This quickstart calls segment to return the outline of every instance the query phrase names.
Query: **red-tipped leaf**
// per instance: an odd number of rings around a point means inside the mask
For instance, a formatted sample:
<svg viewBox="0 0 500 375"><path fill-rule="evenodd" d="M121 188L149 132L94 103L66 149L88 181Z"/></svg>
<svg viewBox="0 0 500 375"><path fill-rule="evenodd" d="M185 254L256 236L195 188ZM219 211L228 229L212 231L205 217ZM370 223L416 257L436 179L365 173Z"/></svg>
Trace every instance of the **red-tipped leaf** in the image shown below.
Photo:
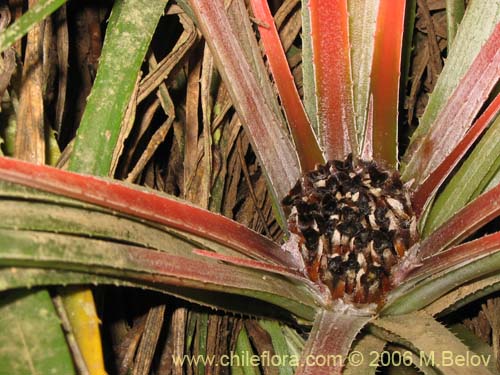
<svg viewBox="0 0 500 375"><path fill-rule="evenodd" d="M255 17L260 21L258 26L261 39L278 92L292 134L303 172L312 171L317 163L324 163L324 159L300 98L283 49L268 3L264 0L251 0L252 9Z"/></svg>

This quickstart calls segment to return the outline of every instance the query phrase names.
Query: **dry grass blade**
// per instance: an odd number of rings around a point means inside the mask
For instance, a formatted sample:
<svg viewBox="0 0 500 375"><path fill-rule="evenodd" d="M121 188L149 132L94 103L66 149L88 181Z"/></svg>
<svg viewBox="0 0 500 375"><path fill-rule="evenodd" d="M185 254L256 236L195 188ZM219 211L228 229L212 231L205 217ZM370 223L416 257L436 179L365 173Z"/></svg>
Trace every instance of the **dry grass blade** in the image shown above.
<svg viewBox="0 0 500 375"><path fill-rule="evenodd" d="M23 82L21 89L17 119L17 123L21 125L17 127L15 147L16 156L22 159L35 163L44 164L46 152L45 145L44 108L43 97L44 77L42 64L43 60L42 52L43 50L43 34L44 22L34 26L28 34L25 59L23 69ZM30 0L30 6L33 7L36 1Z"/></svg>

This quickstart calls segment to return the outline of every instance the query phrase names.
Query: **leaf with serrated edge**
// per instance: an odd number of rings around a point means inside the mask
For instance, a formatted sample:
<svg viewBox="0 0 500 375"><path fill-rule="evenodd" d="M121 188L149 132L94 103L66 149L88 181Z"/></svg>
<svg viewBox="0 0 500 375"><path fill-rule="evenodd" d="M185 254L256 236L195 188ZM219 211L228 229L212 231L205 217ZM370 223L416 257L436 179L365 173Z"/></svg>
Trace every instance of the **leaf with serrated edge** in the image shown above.
<svg viewBox="0 0 500 375"><path fill-rule="evenodd" d="M441 297L424 308L428 313L434 316L436 315L447 314L467 305L471 302L493 293L500 289L500 276L493 276L469 283L462 286Z"/></svg>
<svg viewBox="0 0 500 375"><path fill-rule="evenodd" d="M379 353L383 352L386 342L385 340L368 333L367 333L355 341L352 350L363 354L359 357L365 359L360 363L356 362L353 366L349 361L346 361L346 366L343 375L357 375L361 374L366 375L375 375L377 372L377 365L374 365L374 352Z"/></svg>
<svg viewBox="0 0 500 375"><path fill-rule="evenodd" d="M463 284L499 271L500 267L500 231L494 234L485 236L479 239L465 243L454 248L424 260L423 265L412 272L408 278L388 295L387 301L380 314L385 315L401 314L420 309L452 290Z"/></svg>
<svg viewBox="0 0 500 375"><path fill-rule="evenodd" d="M455 360L460 356L464 358L468 358L476 353L471 351L457 338L446 328L425 312L421 311L409 314L376 319L372 324L383 329L400 338L399 343L410 348L414 348L422 359L423 363L433 359L437 366L444 375L470 375L491 374L486 368L481 366L467 366L458 364Z"/></svg>

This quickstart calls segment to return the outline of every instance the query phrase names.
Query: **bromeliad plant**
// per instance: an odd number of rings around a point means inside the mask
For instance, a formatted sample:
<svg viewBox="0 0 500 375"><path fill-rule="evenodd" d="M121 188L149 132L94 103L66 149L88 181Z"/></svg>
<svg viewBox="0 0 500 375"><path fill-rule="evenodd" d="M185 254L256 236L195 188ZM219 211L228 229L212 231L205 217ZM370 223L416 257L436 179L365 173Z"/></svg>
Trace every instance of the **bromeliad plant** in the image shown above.
<svg viewBox="0 0 500 375"><path fill-rule="evenodd" d="M148 89L146 84L134 93L134 85L151 36L165 7L164 1L117 0L108 28L97 77L70 156L69 169L86 173L78 174L8 158L0 158L1 211L0 284L4 290L45 285L90 284L113 284L152 289L227 311L274 318L311 327L296 374L375 373L380 357L372 356L387 347L424 373L475 374L489 373L485 365L440 367L443 353L471 356L466 346L436 319L478 298L497 290L500 285L500 232L471 237L500 214L500 136L500 97L495 90L500 70L500 3L496 1L471 1L448 53L446 64L408 149L398 162L398 142L400 83L406 79L405 21L411 24L414 5L410 0L301 0L303 99L299 94L266 0L251 0L252 19L241 1L233 1L245 22L234 22L222 1L191 0L178 2L203 35L264 172L275 204L273 211L287 233L287 240L281 246L233 221L174 198L98 176L109 175L119 154L121 126L130 98ZM277 101L251 29L250 18L258 25L258 34L282 106ZM14 25L0 37L2 49L19 35ZM366 358L354 368L347 358L353 347ZM122 65L114 63L125 42L129 55ZM321 356L340 356L340 360L313 363ZM283 336L275 330L270 330L274 345ZM284 364L279 373L290 373L292 367ZM3 358L19 358L2 352ZM146 81L157 71L152 67Z"/></svg>

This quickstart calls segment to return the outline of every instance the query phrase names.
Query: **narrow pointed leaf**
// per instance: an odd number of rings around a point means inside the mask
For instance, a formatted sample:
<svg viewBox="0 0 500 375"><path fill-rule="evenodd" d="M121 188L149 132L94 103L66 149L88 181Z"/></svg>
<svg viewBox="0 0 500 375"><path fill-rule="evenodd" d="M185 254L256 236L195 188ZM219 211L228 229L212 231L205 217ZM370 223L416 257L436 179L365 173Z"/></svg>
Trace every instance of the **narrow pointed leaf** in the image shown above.
<svg viewBox="0 0 500 375"><path fill-rule="evenodd" d="M307 279L302 275L298 272L294 272L290 269L285 267L275 265L254 260L250 259L245 259L238 257L220 254L213 252L200 249L194 249L193 253L209 258L218 260L232 264L256 270L261 270L274 273L281 274L285 276L298 279L302 282L307 283Z"/></svg>
<svg viewBox="0 0 500 375"><path fill-rule="evenodd" d="M0 329L2 333L0 341L0 373L5 374L76 374L68 347L59 343L66 342L48 291L44 290L38 291L19 291L8 294L3 293L0 308Z"/></svg>
<svg viewBox="0 0 500 375"><path fill-rule="evenodd" d="M419 353L424 364L428 363L433 364L445 375L462 375L491 374L485 367L460 365L457 362L449 363L447 357L448 353L452 353L455 358L460 355L464 358L471 355L470 350L455 336L446 328L425 312L417 312L409 314L376 319L373 322L374 325L399 337L402 343Z"/></svg>
<svg viewBox="0 0 500 375"><path fill-rule="evenodd" d="M474 301L496 292L500 289L500 275L495 275L471 282L470 282L444 295L429 305L424 308L430 314L434 316L439 315L446 315L463 307Z"/></svg>
<svg viewBox="0 0 500 375"><path fill-rule="evenodd" d="M284 359L286 358L290 358L290 352L284 335L280 323L276 321L263 320L258 323L270 336L271 338L274 351L277 356ZM293 375L294 372L290 364L290 361L284 360L282 364L278 367L279 375Z"/></svg>
<svg viewBox="0 0 500 375"><path fill-rule="evenodd" d="M244 359L253 357L254 353L254 349L251 344L246 328L242 326L238 335L236 343L235 353L240 359L235 366L234 364L231 369L238 371L236 374L240 373L242 375L260 375L260 372L257 366L253 366L250 362Z"/></svg>
<svg viewBox="0 0 500 375"><path fill-rule="evenodd" d="M301 356L301 363L295 375L322 375L341 374L344 367L344 363L351 348L352 343L362 328L371 320L371 316L365 316L361 315L351 307L343 305L331 310L321 310L316 317L314 324ZM315 361L322 358L328 358L328 362L324 364Z"/></svg>
<svg viewBox="0 0 500 375"><path fill-rule="evenodd" d="M449 246L457 243L461 240L472 234L479 228L500 215L500 206L498 202L500 199L500 184L498 186L481 195L459 211L436 230L422 242L420 249L420 254L421 258L425 258L435 254L443 250Z"/></svg>
<svg viewBox="0 0 500 375"><path fill-rule="evenodd" d="M283 277L270 274L263 275L260 269L258 272L212 261L208 259L178 256L154 250L85 238L38 232L0 230L0 265L20 267L24 266L90 272L108 277L112 276L140 283L152 284L156 287L171 286L177 287L177 294L182 296L184 288L232 294L254 298L276 305L306 320L310 320L314 316L317 300L313 293L300 285Z"/></svg>
<svg viewBox="0 0 500 375"><path fill-rule="evenodd" d="M453 215L457 211L480 194L500 168L500 116L497 116L496 120L494 121L476 146L473 151L449 182L433 204L426 221L424 232L424 236L429 234L436 228L441 225ZM500 96L496 99L497 113L500 106Z"/></svg>
<svg viewBox="0 0 500 375"><path fill-rule="evenodd" d="M58 194L85 202L102 206L137 218L144 219L183 231L199 235L226 245L248 255L253 250L253 256L297 269L294 259L289 254L281 250L279 246L270 240L250 230L244 226L224 217L171 198L143 189L133 188L115 181L101 179L91 176L81 175L45 166L38 166L12 159L1 157L0 162L0 180L7 181Z"/></svg>
<svg viewBox="0 0 500 375"><path fill-rule="evenodd" d="M139 71L151 39L160 17L164 12L165 0L123 0L115 3L109 23L99 63L99 69L78 130L70 163L70 169L104 176L108 175L122 120L134 89ZM88 145L92 145L90 151Z"/></svg>
<svg viewBox="0 0 500 375"><path fill-rule="evenodd" d="M311 28L312 48L317 106L318 121L322 144L327 159L344 159L346 155L352 152L356 155L358 151L354 121L354 115L349 37L349 20L346 0L310 0L308 8Z"/></svg>
<svg viewBox="0 0 500 375"><path fill-rule="evenodd" d="M349 38L351 46L350 50L352 67L353 93L353 98L355 118L355 122L358 144L363 145L366 130L370 93L371 73L374 49L374 38L376 27L376 23L379 6L379 0L348 0L349 22ZM371 133L370 138L367 142L371 142Z"/></svg>
<svg viewBox="0 0 500 375"><path fill-rule="evenodd" d="M496 233L464 244L428 259L422 268L414 271L407 281L391 292L388 298L388 302L384 307L381 314L386 315L402 314L420 309L433 302L442 296L461 285L465 284L469 281L497 273L500 269L500 234Z"/></svg>
<svg viewBox="0 0 500 375"><path fill-rule="evenodd" d="M475 122L471 128L460 142L448 156L417 189L412 198L413 207L417 214L420 214L434 194L441 185L459 162L500 112L500 95L497 96L480 117ZM452 207L445 206L441 208L449 212L454 208L455 210L461 207L459 204L455 204L448 199L448 204L452 205ZM437 222L426 224L431 228L438 224ZM476 164L473 169L482 170ZM489 161L491 161L491 157L484 157ZM436 206L434 206L434 211L438 214ZM447 184L447 191L450 187Z"/></svg>
<svg viewBox="0 0 500 375"><path fill-rule="evenodd" d="M309 8L310 4L310 0L301 0L302 34L301 32L302 44L302 64L303 86L303 100L305 109L312 127L319 138L321 136L321 132L319 128L317 108L316 83L314 75L312 48L311 22Z"/></svg>
<svg viewBox="0 0 500 375"><path fill-rule="evenodd" d="M374 352L378 353L382 353L387 341L368 333L356 340L353 346L353 352L358 352L363 354L359 357L365 359L360 363L356 362L351 365L348 360L343 375L356 375L360 374L367 375L374 375L378 373L378 367L374 364L374 360L373 356ZM369 358L371 360L365 360Z"/></svg>
<svg viewBox="0 0 500 375"><path fill-rule="evenodd" d="M371 86L370 92L373 97L373 159L396 168L398 159L397 150L397 134L400 72L401 64L401 53L403 40L406 0L380 0L375 37L375 46L373 60Z"/></svg>
<svg viewBox="0 0 500 375"><path fill-rule="evenodd" d="M464 15L465 9L465 4L463 0L446 0L446 14L447 34L448 48L452 48L456 33Z"/></svg>
<svg viewBox="0 0 500 375"><path fill-rule="evenodd" d="M312 128L307 117L292 76L274 21L267 2L263 0L252 0L251 3L254 15L260 21L265 23L265 26L259 25L259 32L270 67L293 138L303 172L313 170L317 163L324 163L324 158L320 149Z"/></svg>
<svg viewBox="0 0 500 375"><path fill-rule="evenodd" d="M61 270L24 267L0 267L0 291L4 291L14 289L26 288L31 289L36 286L71 285L81 285L85 284L100 285L108 285L134 287L161 291L153 287L137 284L126 280L83 272L77 272Z"/></svg>
<svg viewBox="0 0 500 375"><path fill-rule="evenodd" d="M190 0L189 3L194 13L198 26L204 35L214 57L217 67L227 86L236 109L244 125L253 147L262 166L267 174L270 190L276 202L283 198L298 180L300 173L297 156L277 117L271 110L269 104L265 102L261 94L259 85L233 32L222 3L217 1Z"/></svg>
<svg viewBox="0 0 500 375"><path fill-rule="evenodd" d="M432 157L434 168L455 146L461 138L458 131L454 131L454 140L442 150L438 149L436 144L429 144L429 136L438 143L443 140L438 139L434 133L438 122L442 132L447 129L463 128L467 129L472 122L472 118L460 118L455 122L449 122L447 127L444 121L445 110L450 121L454 114L466 115L461 111L476 112L481 107L482 103L478 103L484 95L480 90L474 93L470 92L472 87L480 88L480 86L489 84L498 79L498 75L488 78L483 76L484 82L477 82L482 74L481 70L469 77L468 88L464 83L466 73L471 71L473 64L481 63L480 53L484 53L484 45L490 38L490 45L496 42L491 38L500 20L500 2L474 1L469 6L457 33L453 48L450 52L443 70L430 97L426 110L419 122L419 126L412 137L410 146L407 150L404 159L407 165L402 176L408 180L415 178L420 181L426 178L432 170L427 171L431 150L423 160L425 144L440 152L438 157ZM448 107L452 104L460 107L452 109ZM495 65L489 65L488 69L495 69ZM489 54L496 52L492 47ZM478 23L482 27L477 27ZM468 102L468 98L473 98Z"/></svg>
<svg viewBox="0 0 500 375"><path fill-rule="evenodd" d="M0 52L2 52L13 44L19 39L28 33L28 32L32 27L40 22L55 11L68 0L40 0L24 14L19 19L0 34Z"/></svg>
<svg viewBox="0 0 500 375"><path fill-rule="evenodd" d="M457 265L474 261L491 254L500 249L500 232L496 232L496 233L482 237L479 239L462 244L428 258L423 259L421 266L409 275L409 278L414 278L425 279L446 270L452 271Z"/></svg>

